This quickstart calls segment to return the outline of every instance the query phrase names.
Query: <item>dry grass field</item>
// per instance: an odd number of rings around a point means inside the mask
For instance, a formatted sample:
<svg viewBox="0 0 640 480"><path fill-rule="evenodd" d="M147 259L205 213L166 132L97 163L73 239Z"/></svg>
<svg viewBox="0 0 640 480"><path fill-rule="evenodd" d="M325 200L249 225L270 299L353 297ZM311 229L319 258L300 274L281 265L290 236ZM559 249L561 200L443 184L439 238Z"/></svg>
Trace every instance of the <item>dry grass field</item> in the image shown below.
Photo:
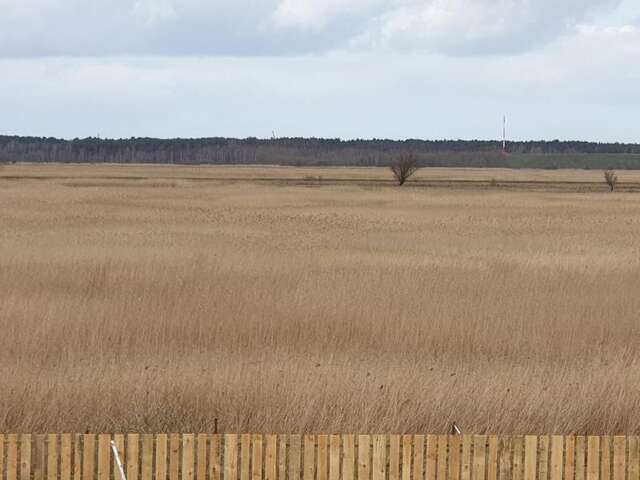
<svg viewBox="0 0 640 480"><path fill-rule="evenodd" d="M125 166L16 166L0 168L0 431L212 431L216 416L223 431L304 432L446 432L454 419L469 433L640 433L640 195L631 191L607 194L600 172L475 170L422 170L415 187L398 188L386 183L387 170ZM622 187L640 182L640 172L620 172ZM435 179L444 182L437 188L427 186Z"/></svg>

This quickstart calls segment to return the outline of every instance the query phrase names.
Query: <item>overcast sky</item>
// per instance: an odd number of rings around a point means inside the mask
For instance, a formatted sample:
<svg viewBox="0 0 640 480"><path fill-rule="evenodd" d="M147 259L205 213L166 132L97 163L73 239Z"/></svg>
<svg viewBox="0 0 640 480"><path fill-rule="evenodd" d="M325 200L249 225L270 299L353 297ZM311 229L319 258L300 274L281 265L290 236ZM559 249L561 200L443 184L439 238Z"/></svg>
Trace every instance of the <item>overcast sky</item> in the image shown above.
<svg viewBox="0 0 640 480"><path fill-rule="evenodd" d="M510 139L568 139L640 142L640 0L0 0L0 134L41 135L71 138L100 135L104 137L156 136L163 137L236 136L312 136L353 138L500 138L502 115L507 114Z"/></svg>

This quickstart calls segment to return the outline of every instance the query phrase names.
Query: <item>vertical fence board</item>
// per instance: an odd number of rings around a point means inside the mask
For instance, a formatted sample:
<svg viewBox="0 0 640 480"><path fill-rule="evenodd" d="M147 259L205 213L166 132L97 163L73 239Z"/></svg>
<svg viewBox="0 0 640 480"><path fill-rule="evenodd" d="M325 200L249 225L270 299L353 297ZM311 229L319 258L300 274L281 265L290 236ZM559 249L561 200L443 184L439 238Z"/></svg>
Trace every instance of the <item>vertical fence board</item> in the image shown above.
<svg viewBox="0 0 640 480"><path fill-rule="evenodd" d="M179 480L180 470L180 434L171 434L169 438L169 476L170 480Z"/></svg>
<svg viewBox="0 0 640 480"><path fill-rule="evenodd" d="M358 435L358 480L371 480L371 440L369 435Z"/></svg>
<svg viewBox="0 0 640 480"><path fill-rule="evenodd" d="M532 435L526 435L525 438L525 461L524 480L536 480L537 464L537 437Z"/></svg>
<svg viewBox="0 0 640 480"><path fill-rule="evenodd" d="M550 480L563 480L563 465L564 443L564 438L561 436L555 435L551 437L551 452L550 475Z"/></svg>
<svg viewBox="0 0 640 480"><path fill-rule="evenodd" d="M486 447L487 437L484 435L475 435L473 441L474 444L473 449L474 449L473 456L473 480L485 480L486 454Z"/></svg>
<svg viewBox="0 0 640 480"><path fill-rule="evenodd" d="M209 451L209 480L221 480L221 435L217 434L213 434L210 440Z"/></svg>
<svg viewBox="0 0 640 480"><path fill-rule="evenodd" d="M512 472L512 480L522 480L523 476L524 460L524 437L518 436L513 438L513 449Z"/></svg>
<svg viewBox="0 0 640 480"><path fill-rule="evenodd" d="M207 474L207 460L208 442L208 438L206 434L198 434L196 438L196 472L195 474L196 480L206 480Z"/></svg>
<svg viewBox="0 0 640 480"><path fill-rule="evenodd" d="M340 480L340 459L341 455L340 448L341 444L339 435L331 435L330 439L329 454L329 480Z"/></svg>
<svg viewBox="0 0 640 480"><path fill-rule="evenodd" d="M278 465L277 464L277 437L274 435L265 435L265 480L277 480Z"/></svg>
<svg viewBox="0 0 640 480"><path fill-rule="evenodd" d="M253 435L252 442L252 480L262 480L263 462L263 442L262 435L257 434Z"/></svg>
<svg viewBox="0 0 640 480"><path fill-rule="evenodd" d="M82 435L76 434L74 440L73 465L73 480L82 480Z"/></svg>
<svg viewBox="0 0 640 480"><path fill-rule="evenodd" d="M548 480L549 460L549 436L540 436L538 439L538 471L536 476L537 480Z"/></svg>
<svg viewBox="0 0 640 480"><path fill-rule="evenodd" d="M300 435L291 435L289 438L289 480L301 480L301 439Z"/></svg>
<svg viewBox="0 0 640 480"><path fill-rule="evenodd" d="M194 480L194 467L195 457L194 450L195 436L192 434L184 434L182 438L182 447L181 480Z"/></svg>
<svg viewBox="0 0 640 480"><path fill-rule="evenodd" d="M282 435L279 440L278 459L278 480L287 480L287 441L286 436Z"/></svg>
<svg viewBox="0 0 640 480"><path fill-rule="evenodd" d="M492 435L488 439L487 469L487 480L498 480L498 449L499 445L497 436Z"/></svg>
<svg viewBox="0 0 640 480"><path fill-rule="evenodd" d="M98 437L98 480L109 480L111 471L111 448L110 443L111 439L110 435L106 434L100 434Z"/></svg>
<svg viewBox="0 0 640 480"><path fill-rule="evenodd" d="M424 461L425 439L425 435L415 435L413 441L414 439L413 450L413 480L424 480Z"/></svg>
<svg viewBox="0 0 640 480"><path fill-rule="evenodd" d="M328 446L329 440L327 435L318 435L317 440L318 445L317 452L316 469L317 467L317 480L328 480L328 451L329 447Z"/></svg>
<svg viewBox="0 0 640 480"><path fill-rule="evenodd" d="M628 444L628 480L638 480L640 471L639 459L640 459L638 448L639 446L638 437L634 436L631 436L627 438Z"/></svg>
<svg viewBox="0 0 640 480"><path fill-rule="evenodd" d="M374 480L386 480L386 459L387 439L386 435L375 435L373 439L373 462L372 471L373 469L372 478Z"/></svg>
<svg viewBox="0 0 640 480"><path fill-rule="evenodd" d="M127 480L138 480L140 467L139 455L140 449L140 438L139 434L134 433L126 435L126 474Z"/></svg>
<svg viewBox="0 0 640 480"><path fill-rule="evenodd" d="M448 441L449 445L448 468L448 473L447 480L460 480L460 460L461 437L458 435L450 435Z"/></svg>
<svg viewBox="0 0 640 480"><path fill-rule="evenodd" d="M47 435L47 480L58 480L59 462L58 435L54 434ZM2 473L4 470L2 466L2 452L0 446L0 479Z"/></svg>
<svg viewBox="0 0 640 480"><path fill-rule="evenodd" d="M622 436L616 436L613 440L613 480L625 480L626 476L626 437Z"/></svg>
<svg viewBox="0 0 640 480"><path fill-rule="evenodd" d="M401 480L400 475L400 442L401 440L399 435L390 435L389 440L389 480Z"/></svg>
<svg viewBox="0 0 640 480"><path fill-rule="evenodd" d="M462 440L462 447L461 470L461 480L471 480L471 469L472 461L471 456L472 436L468 435L463 435Z"/></svg>
<svg viewBox="0 0 640 480"><path fill-rule="evenodd" d="M234 434L224 434L224 480L237 480L238 476L238 453L237 449L238 445L238 437Z"/></svg>
<svg viewBox="0 0 640 480"><path fill-rule="evenodd" d="M32 449L31 440L31 434L21 434L20 449L20 480L30 480L31 472L31 453Z"/></svg>
<svg viewBox="0 0 640 480"><path fill-rule="evenodd" d="M82 480L94 480L95 464L95 449L96 451L95 438L96 438L94 434L85 434L83 437L82 462Z"/></svg>
<svg viewBox="0 0 640 480"><path fill-rule="evenodd" d="M435 435L426 435L425 473L425 480L436 480L437 473L438 437Z"/></svg>
<svg viewBox="0 0 640 480"><path fill-rule="evenodd" d="M141 480L153 480L153 464L154 444L154 440L153 435L149 434L143 434L142 437L141 469Z"/></svg>
<svg viewBox="0 0 640 480"><path fill-rule="evenodd" d="M600 473L600 480L611 480L611 437L607 436L603 436L601 439L601 450Z"/></svg>
<svg viewBox="0 0 640 480"><path fill-rule="evenodd" d="M45 435L38 434L33 437L34 441L33 442L34 458L32 458L32 480L44 480L45 460Z"/></svg>
<svg viewBox="0 0 640 480"><path fill-rule="evenodd" d="M305 435L304 438L303 465L303 480L315 480L315 440L314 436L310 435Z"/></svg>
<svg viewBox="0 0 640 480"><path fill-rule="evenodd" d="M242 434L241 436L240 449L241 447L240 458L240 480L250 480L250 464L251 434Z"/></svg>
<svg viewBox="0 0 640 480"><path fill-rule="evenodd" d="M586 440L584 436L576 436L575 459L575 480L585 480L586 476L585 464L586 450Z"/></svg>
<svg viewBox="0 0 640 480"><path fill-rule="evenodd" d="M168 442L168 436L165 434L157 434L155 440L155 465L156 470L155 475L155 480L167 480L167 464Z"/></svg>
<svg viewBox="0 0 640 480"><path fill-rule="evenodd" d="M72 438L71 434L62 434L60 437L60 480L71 480L72 470Z"/></svg>
<svg viewBox="0 0 640 480"><path fill-rule="evenodd" d="M598 480L599 475L600 471L600 437L594 436L589 436L587 443L587 480Z"/></svg>
<svg viewBox="0 0 640 480"><path fill-rule="evenodd" d="M564 480L573 480L575 473L575 437L571 436L565 438L565 449Z"/></svg>
<svg viewBox="0 0 640 480"><path fill-rule="evenodd" d="M437 477L439 480L446 479L447 471L448 442L448 435L439 435L437 445Z"/></svg>
<svg viewBox="0 0 640 480"><path fill-rule="evenodd" d="M4 435L0 433L0 480L4 479L5 469L5 460L4 462L5 454L5 444Z"/></svg>
<svg viewBox="0 0 640 480"><path fill-rule="evenodd" d="M412 435L403 435L402 440L402 457L401 480L411 480L413 450Z"/></svg>
<svg viewBox="0 0 640 480"><path fill-rule="evenodd" d="M342 480L355 480L355 437L352 435L342 435L343 449L342 478Z"/></svg>
<svg viewBox="0 0 640 480"><path fill-rule="evenodd" d="M7 437L7 465L6 480L17 480L18 464L18 436L14 434L9 434Z"/></svg>
<svg viewBox="0 0 640 480"><path fill-rule="evenodd" d="M122 463L123 469L126 468L126 459L125 438L124 434L113 434L113 440L116 446L120 460ZM120 478L120 474L118 464L114 455L112 468L114 472L117 472L117 477L114 473L114 480L125 480Z"/></svg>
<svg viewBox="0 0 640 480"><path fill-rule="evenodd" d="M499 470L498 474L499 480L512 480L512 444L511 439L507 437L508 438L501 438L500 441L499 466Z"/></svg>

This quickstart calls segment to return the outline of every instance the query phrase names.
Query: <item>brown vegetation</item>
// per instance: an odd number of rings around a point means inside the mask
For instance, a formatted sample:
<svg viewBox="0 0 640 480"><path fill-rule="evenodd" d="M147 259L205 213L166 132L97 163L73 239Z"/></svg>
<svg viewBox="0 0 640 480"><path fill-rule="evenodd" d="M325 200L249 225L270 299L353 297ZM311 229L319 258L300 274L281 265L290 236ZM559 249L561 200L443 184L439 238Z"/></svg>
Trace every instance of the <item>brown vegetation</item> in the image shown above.
<svg viewBox="0 0 640 480"><path fill-rule="evenodd" d="M640 197L630 194L528 192L497 189L402 189L365 186L262 184L219 179L256 174L282 178L309 175L288 169L265 169L260 173L238 169L147 167L6 167L0 176L0 431L211 431L217 416L222 430L284 432L447 432L454 418L466 432L527 433L640 433L640 294L640 259L637 233L640 228ZM503 180L512 173L452 170L448 175ZM587 175L602 186L601 173L531 173L570 180ZM345 170L345 175L384 177L389 171ZM314 170L325 179L340 176L335 170ZM429 178L446 173L424 172Z"/></svg>

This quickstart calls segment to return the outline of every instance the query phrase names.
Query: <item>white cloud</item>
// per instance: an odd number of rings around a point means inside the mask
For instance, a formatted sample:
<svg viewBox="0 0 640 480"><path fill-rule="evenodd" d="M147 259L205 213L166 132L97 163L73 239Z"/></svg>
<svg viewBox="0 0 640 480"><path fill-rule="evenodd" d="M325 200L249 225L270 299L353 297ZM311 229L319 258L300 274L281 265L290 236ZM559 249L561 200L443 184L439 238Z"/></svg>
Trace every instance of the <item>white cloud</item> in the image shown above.
<svg viewBox="0 0 640 480"><path fill-rule="evenodd" d="M177 16L173 3L169 0L137 0L133 6L132 12L134 16L139 18L148 25L153 25L176 18Z"/></svg>

